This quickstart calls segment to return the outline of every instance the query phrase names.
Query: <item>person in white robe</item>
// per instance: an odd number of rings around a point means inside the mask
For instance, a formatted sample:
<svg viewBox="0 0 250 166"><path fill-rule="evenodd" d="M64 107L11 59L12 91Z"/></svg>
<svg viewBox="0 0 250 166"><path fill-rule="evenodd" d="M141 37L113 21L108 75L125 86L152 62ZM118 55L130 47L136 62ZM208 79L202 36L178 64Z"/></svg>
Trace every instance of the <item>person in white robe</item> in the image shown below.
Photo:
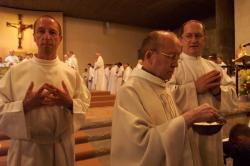
<svg viewBox="0 0 250 166"><path fill-rule="evenodd" d="M73 51L69 51L65 56L65 60L66 58L65 62L66 64L77 71L79 71L78 62L77 58L76 57L76 56Z"/></svg>
<svg viewBox="0 0 250 166"><path fill-rule="evenodd" d="M212 53L208 58L208 60L210 60L216 63L217 64L221 67L222 67L222 68L225 72L226 74L227 72L227 65L223 62L222 57L216 54L217 53Z"/></svg>
<svg viewBox="0 0 250 166"><path fill-rule="evenodd" d="M118 70L116 76L117 77L116 86L117 90L115 91L118 91L122 84L123 78L124 68L121 62L118 62Z"/></svg>
<svg viewBox="0 0 250 166"><path fill-rule="evenodd" d="M33 54L31 53L27 53L22 61L23 62L30 60L33 56Z"/></svg>
<svg viewBox="0 0 250 166"><path fill-rule="evenodd" d="M110 64L106 64L106 66L104 70L105 76L104 83L105 91L108 91L109 82L111 81L109 81L110 77Z"/></svg>
<svg viewBox="0 0 250 166"><path fill-rule="evenodd" d="M98 91L104 91L105 89L104 81L105 77L104 68L104 61L100 53L96 53L95 56L96 54L96 60L94 64L94 68L95 72L94 79L95 90Z"/></svg>
<svg viewBox="0 0 250 166"><path fill-rule="evenodd" d="M11 66L16 64L19 63L19 59L15 54L14 56L14 52L12 49L9 53L9 54L5 59L5 64L6 62L7 66Z"/></svg>
<svg viewBox="0 0 250 166"><path fill-rule="evenodd" d="M183 24L181 31L180 37L183 48L178 65L172 77L168 83L176 103L179 108L181 114L203 103L207 103L215 107L221 111L233 111L236 105L236 101L237 97L234 84L228 75L218 65L211 61L205 59L201 57L205 42L205 34L204 25L200 22L196 20L191 20ZM192 141L192 146L194 147L198 146L200 151L199 155L203 166L223 166L222 136L221 132L211 136L204 136L190 130L190 138ZM193 148L193 153L198 150Z"/></svg>
<svg viewBox="0 0 250 166"><path fill-rule="evenodd" d="M216 61L217 64L221 67L222 67L222 68L225 72L226 74L227 72L227 67L225 66L227 66L225 62L224 63L221 56L217 56Z"/></svg>
<svg viewBox="0 0 250 166"><path fill-rule="evenodd" d="M142 59L138 59L138 60L137 64L135 68L141 69L142 68L142 64L143 60Z"/></svg>
<svg viewBox="0 0 250 166"><path fill-rule="evenodd" d="M207 104L194 108L188 112L179 116L174 102L171 96L171 93L165 90L166 86L166 80L170 78L176 66L181 49L180 43L177 37L174 33L162 31L155 31L150 33L144 40L141 49L144 53L143 65L142 69L134 69L129 79L120 89L117 94L112 119L112 132L111 155L111 165L114 166L198 166L199 162L192 155L187 134L187 132L194 122L203 121L212 121L217 120L218 115L215 109Z"/></svg>
<svg viewBox="0 0 250 166"><path fill-rule="evenodd" d="M88 81L88 70L89 69L85 68L83 74L82 72L82 77L85 84L87 87Z"/></svg>
<svg viewBox="0 0 250 166"><path fill-rule="evenodd" d="M123 83L125 83L128 79L132 71L132 70L129 64L127 62L125 65L124 63L124 67L125 71L124 69L123 79Z"/></svg>
<svg viewBox="0 0 250 166"><path fill-rule="evenodd" d="M2 67L6 67L7 66L3 61L2 57L0 57L0 69Z"/></svg>
<svg viewBox="0 0 250 166"><path fill-rule="evenodd" d="M118 71L118 67L117 64L114 64L111 69L110 72L110 81L108 89L108 92L109 90L111 94L116 94L117 87L116 89L117 76L116 75Z"/></svg>
<svg viewBox="0 0 250 166"><path fill-rule="evenodd" d="M94 76L94 68L93 67L89 62L88 67L88 82L87 86L88 84L88 89L92 91L94 90L94 82L93 84Z"/></svg>
<svg viewBox="0 0 250 166"><path fill-rule="evenodd" d="M38 53L31 60L20 63L11 67L0 81L0 131L10 138L12 143L8 151L7 166L74 166L74 132L82 127L85 118L85 114L89 106L90 100L90 96L89 92L82 82L79 73L69 67L57 58L56 51L62 39L60 24L53 18L46 15L37 19L34 25L34 39L38 47Z"/></svg>

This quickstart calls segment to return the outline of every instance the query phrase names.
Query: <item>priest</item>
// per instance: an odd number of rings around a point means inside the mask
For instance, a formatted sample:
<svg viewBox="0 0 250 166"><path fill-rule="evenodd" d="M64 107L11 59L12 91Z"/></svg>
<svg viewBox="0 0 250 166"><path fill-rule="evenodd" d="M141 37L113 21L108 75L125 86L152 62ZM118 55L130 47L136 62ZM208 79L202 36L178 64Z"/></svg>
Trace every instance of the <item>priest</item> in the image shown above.
<svg viewBox="0 0 250 166"><path fill-rule="evenodd" d="M235 85L231 79L220 66L211 61L202 58L202 52L205 45L206 36L205 27L200 21L194 20L190 20L183 24L180 35L180 39L182 46L182 51L178 65L171 79L168 83L177 105L179 108L181 114L203 103L208 103L221 111L232 111L236 104L237 94L236 96ZM202 136L190 130L190 138L192 141L193 153L197 152L197 149L193 148L198 146L199 156L203 166L222 166L223 164L222 137L220 132L211 136Z"/></svg>
<svg viewBox="0 0 250 166"><path fill-rule="evenodd" d="M124 66L124 70L123 79L123 83L127 81L132 71L132 69L128 63L125 63Z"/></svg>
<svg viewBox="0 0 250 166"><path fill-rule="evenodd" d="M94 80L95 90L98 91L104 91L106 90L104 81L105 81L104 63L104 61L100 53L96 53L95 56L96 56L96 60L94 64L94 73L95 71Z"/></svg>
<svg viewBox="0 0 250 166"><path fill-rule="evenodd" d="M169 91L166 91L166 80L170 78L177 64L181 50L180 42L175 34L171 32L161 31L153 31L145 38L139 51L143 54L143 64L142 69L134 69L126 83L120 89L117 94L113 114L112 129L111 162L111 166L197 166L201 165L191 152L189 140L187 136L188 131L194 122L207 121L214 121L218 120L218 115L213 107L207 104L196 107L181 115L179 115L174 101Z"/></svg>

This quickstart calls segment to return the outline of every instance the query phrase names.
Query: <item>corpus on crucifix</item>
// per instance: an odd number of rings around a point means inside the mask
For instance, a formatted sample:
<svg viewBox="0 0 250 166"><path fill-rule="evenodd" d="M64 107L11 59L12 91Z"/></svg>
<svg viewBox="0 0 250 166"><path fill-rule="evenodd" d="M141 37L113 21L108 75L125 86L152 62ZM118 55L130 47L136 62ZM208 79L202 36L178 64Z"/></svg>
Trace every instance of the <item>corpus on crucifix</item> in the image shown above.
<svg viewBox="0 0 250 166"><path fill-rule="evenodd" d="M18 21L19 19L18 23L11 23L7 22L6 24L8 27L12 27L17 28L18 32L18 49L22 49L22 45L23 33L26 29L31 28L32 30L33 26L32 24L28 25L27 24L23 24L22 19L22 15L20 14L18 14Z"/></svg>

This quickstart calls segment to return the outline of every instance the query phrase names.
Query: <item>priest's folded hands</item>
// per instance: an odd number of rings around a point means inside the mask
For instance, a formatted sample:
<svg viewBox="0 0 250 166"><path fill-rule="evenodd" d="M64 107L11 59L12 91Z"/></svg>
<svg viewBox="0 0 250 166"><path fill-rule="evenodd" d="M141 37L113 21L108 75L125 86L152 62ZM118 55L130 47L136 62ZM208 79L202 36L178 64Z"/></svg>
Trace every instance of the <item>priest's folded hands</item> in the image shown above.
<svg viewBox="0 0 250 166"><path fill-rule="evenodd" d="M212 91L212 94L216 93L217 91L218 93L218 89L220 89L221 74L220 72L216 70L213 70L199 77L195 82L196 89L198 94L201 94Z"/></svg>
<svg viewBox="0 0 250 166"><path fill-rule="evenodd" d="M64 82L64 81L61 82L63 90L56 87L51 84L45 83L36 91L33 90L34 86L34 82L31 82L28 89L27 90L25 97L23 101L24 113L28 112L34 109L35 108L43 106L52 106L56 105L65 107L66 108L72 112L73 105L73 101Z"/></svg>

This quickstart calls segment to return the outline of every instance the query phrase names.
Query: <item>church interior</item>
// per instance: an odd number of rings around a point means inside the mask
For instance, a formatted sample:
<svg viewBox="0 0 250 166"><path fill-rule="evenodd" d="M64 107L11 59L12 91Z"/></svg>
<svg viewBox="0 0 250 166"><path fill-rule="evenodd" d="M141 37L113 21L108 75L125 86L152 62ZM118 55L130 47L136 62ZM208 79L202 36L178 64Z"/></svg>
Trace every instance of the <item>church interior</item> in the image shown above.
<svg viewBox="0 0 250 166"><path fill-rule="evenodd" d="M0 0L0 80L9 68L4 62L9 53L11 52L18 57L26 58L24 57L37 54L37 48L33 38L33 23L39 16L46 15L50 15L57 19L61 26L62 30L62 40L57 51L57 55L63 62L65 54L70 51L74 52L78 62L78 68L80 75L84 77L85 69L88 69L88 64L94 64L96 53L100 53L103 59L105 64L113 64L119 62L123 64L130 64L132 69L136 66L138 49L142 41L149 32L153 30L169 30L178 34L182 24L188 20L198 20L204 23L206 27L206 44L203 50L203 57L209 59L214 53L220 56L224 64L223 69L227 69L227 74L234 80L238 98L237 102L239 107L234 111L229 111L225 116L227 123L223 125L222 130L223 138L222 142L228 139L230 130L236 123L242 123L250 126L250 29L249 14L250 0L156 0L133 1L119 0L94 0L90 1L48 0L37 1L31 0ZM83 128L75 133L75 166L110 166L112 112L115 101L116 95L108 90L100 90L89 88L91 92L91 101L89 110L86 115L85 124ZM11 142L10 138L0 132L0 166L7 166L7 155ZM232 166L233 159L225 155L224 166Z"/></svg>

